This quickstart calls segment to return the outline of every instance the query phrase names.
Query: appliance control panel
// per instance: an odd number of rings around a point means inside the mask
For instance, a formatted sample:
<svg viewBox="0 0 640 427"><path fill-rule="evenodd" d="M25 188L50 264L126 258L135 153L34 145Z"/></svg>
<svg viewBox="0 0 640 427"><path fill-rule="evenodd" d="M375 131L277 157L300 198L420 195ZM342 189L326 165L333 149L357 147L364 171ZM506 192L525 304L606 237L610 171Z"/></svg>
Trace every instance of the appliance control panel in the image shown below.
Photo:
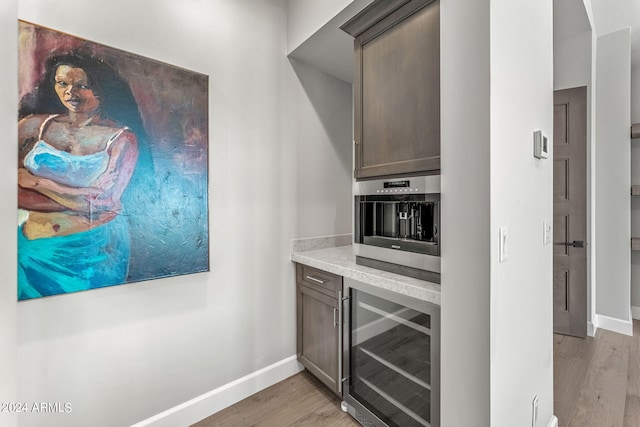
<svg viewBox="0 0 640 427"><path fill-rule="evenodd" d="M401 193L411 193L415 192L416 193L420 190L416 187L417 188L403 188L397 189L399 188L387 189L380 189L376 190L377 195L378 194Z"/></svg>
<svg viewBox="0 0 640 427"><path fill-rule="evenodd" d="M425 176L396 179L375 180L367 181L358 181L354 183L353 195L368 195L385 194L389 195L396 194L436 194L440 193L440 175L433 175L431 176Z"/></svg>

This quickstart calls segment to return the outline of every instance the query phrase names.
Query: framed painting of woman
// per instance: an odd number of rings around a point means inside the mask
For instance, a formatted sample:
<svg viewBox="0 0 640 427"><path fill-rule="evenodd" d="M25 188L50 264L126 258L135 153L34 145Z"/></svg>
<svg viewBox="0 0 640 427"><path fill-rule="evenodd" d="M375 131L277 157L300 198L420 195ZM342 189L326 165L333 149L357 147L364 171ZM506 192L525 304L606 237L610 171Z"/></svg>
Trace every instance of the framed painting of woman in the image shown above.
<svg viewBox="0 0 640 427"><path fill-rule="evenodd" d="M18 300L25 300L165 277L209 271L208 204L208 76L29 23L21 21L19 42L20 100L18 115Z"/></svg>

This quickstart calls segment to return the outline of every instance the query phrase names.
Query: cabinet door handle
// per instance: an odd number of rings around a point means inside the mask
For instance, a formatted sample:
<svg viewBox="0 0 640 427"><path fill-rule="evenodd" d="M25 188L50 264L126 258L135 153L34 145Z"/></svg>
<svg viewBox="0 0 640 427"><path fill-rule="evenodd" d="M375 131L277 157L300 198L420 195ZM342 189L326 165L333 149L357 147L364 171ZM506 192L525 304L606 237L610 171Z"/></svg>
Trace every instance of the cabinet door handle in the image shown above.
<svg viewBox="0 0 640 427"><path fill-rule="evenodd" d="M320 284L324 284L325 282L324 280L308 275L305 278Z"/></svg>

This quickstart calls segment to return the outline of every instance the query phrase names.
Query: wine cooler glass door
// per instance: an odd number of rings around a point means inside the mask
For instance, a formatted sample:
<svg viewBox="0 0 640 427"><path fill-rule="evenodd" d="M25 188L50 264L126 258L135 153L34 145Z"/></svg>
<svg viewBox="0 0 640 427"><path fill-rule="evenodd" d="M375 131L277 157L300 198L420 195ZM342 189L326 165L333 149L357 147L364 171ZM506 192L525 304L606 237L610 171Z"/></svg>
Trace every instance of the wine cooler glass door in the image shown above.
<svg viewBox="0 0 640 427"><path fill-rule="evenodd" d="M354 288L350 290L349 330L350 338L348 394L385 424L389 426L409 427L414 426L432 426L433 375L432 366L432 315Z"/></svg>

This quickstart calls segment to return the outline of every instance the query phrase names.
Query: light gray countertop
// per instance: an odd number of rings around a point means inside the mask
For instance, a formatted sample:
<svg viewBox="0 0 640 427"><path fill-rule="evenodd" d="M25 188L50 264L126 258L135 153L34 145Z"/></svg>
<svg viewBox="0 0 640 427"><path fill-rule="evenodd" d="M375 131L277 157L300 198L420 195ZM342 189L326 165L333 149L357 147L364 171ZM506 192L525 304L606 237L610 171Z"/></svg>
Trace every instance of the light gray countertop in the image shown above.
<svg viewBox="0 0 640 427"><path fill-rule="evenodd" d="M385 289L439 305L441 304L441 285L368 267L357 265L352 245L349 245L308 250L296 250L296 246L292 244L291 260L303 264Z"/></svg>

